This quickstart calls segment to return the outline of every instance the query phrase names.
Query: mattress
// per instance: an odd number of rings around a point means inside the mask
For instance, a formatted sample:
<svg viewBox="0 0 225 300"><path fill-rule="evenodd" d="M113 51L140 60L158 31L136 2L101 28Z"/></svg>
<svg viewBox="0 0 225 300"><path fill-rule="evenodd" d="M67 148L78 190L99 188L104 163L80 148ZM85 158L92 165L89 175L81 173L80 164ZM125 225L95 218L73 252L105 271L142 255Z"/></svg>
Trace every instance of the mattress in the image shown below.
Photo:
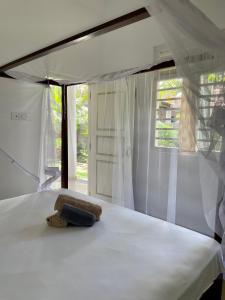
<svg viewBox="0 0 225 300"><path fill-rule="evenodd" d="M65 190L59 190L32 194L6 200L0 201L0 300L60 300L65 299L88 300L172 300L180 299L196 300L208 288L221 271L220 245L211 238L178 226L87 196ZM53 212L54 203L59 193L69 194L101 205L103 210L102 220L90 228L72 228L60 229L48 227L45 218Z"/></svg>

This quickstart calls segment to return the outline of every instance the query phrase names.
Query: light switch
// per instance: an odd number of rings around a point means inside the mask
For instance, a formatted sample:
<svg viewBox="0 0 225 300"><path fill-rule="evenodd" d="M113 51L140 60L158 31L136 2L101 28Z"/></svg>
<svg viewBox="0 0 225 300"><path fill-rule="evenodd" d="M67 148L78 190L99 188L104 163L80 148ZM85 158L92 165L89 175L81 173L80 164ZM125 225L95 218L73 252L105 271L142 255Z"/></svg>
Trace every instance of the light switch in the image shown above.
<svg viewBox="0 0 225 300"><path fill-rule="evenodd" d="M29 114L25 112L11 112L11 120L24 121L29 121L30 119L30 114Z"/></svg>

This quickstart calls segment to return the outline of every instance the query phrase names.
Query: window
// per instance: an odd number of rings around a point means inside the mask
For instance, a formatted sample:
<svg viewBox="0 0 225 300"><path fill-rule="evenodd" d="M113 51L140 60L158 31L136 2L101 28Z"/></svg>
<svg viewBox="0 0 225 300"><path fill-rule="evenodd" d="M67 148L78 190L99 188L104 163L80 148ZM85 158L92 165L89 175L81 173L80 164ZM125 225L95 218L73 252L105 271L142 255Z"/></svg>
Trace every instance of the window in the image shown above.
<svg viewBox="0 0 225 300"><path fill-rule="evenodd" d="M209 148L211 142L214 141L214 150L218 150L221 148L222 140L218 130L211 130L212 126L224 126L225 112L225 72L210 73L199 75L199 91L200 96L198 110L199 115L204 124L201 124L199 118L196 118L191 111L189 104L182 91L183 87L183 79L178 77L176 72L176 68L171 68L158 71L156 74L156 99L154 141L155 147L166 148L178 148L183 151L193 152L197 150L196 145L196 140L201 150ZM172 58L171 54L165 45L161 45L155 48L155 63L157 63L168 60ZM189 57L187 61L202 61L212 59L206 52L201 55ZM216 120L217 124L212 124Z"/></svg>
<svg viewBox="0 0 225 300"><path fill-rule="evenodd" d="M187 100L183 93L183 79L178 77L176 71L176 67L157 71L156 90L156 98L155 121L155 130L154 135L155 141L155 147L162 148L178 148L184 152L192 152L196 150L195 141L195 120L191 111Z"/></svg>
<svg viewBox="0 0 225 300"><path fill-rule="evenodd" d="M183 79L177 77L175 68L163 70L159 71L158 70L156 88L156 100L155 123L155 147L170 148L176 148L178 147L184 151L196 151L195 137L200 149L208 149L213 139L215 146L215 150L219 150L221 147L222 139L220 135L211 130L211 126L213 121L213 113L217 113L215 118L217 122L221 115L224 120L225 114L225 72L211 73L203 74L200 76L199 87L200 95L199 108L199 113L204 123L202 127L199 118L196 122L193 118L193 114L190 110L189 105L182 92ZM217 110L214 109L216 106Z"/></svg>
<svg viewBox="0 0 225 300"><path fill-rule="evenodd" d="M219 133L215 134L215 132L211 133L210 125L216 126L210 122L213 122L212 114L218 114L214 116L216 121L221 122L219 121L225 122L220 118L224 119L225 115L224 113L225 105L225 72L219 72L217 73L212 73L204 74L200 76L200 97L199 112L203 119L205 124L204 128L201 128L200 120L198 121L197 128L197 139L200 144L202 148L209 147L210 141L214 140L216 145L214 150L218 150L221 148L222 138ZM206 127L208 123L209 127ZM225 125L221 123L220 125Z"/></svg>
<svg viewBox="0 0 225 300"><path fill-rule="evenodd" d="M173 67L156 72L156 101L155 116L154 145L158 148L178 148L181 150L190 152L195 151L195 128L193 131L193 126L195 126L195 121L192 114L191 114L189 105L183 94L183 79L177 76L176 68ZM155 59L154 60L156 64L167 60L173 59L171 53L165 45L162 45L155 47L154 54Z"/></svg>
<svg viewBox="0 0 225 300"><path fill-rule="evenodd" d="M174 148L178 147L179 141L180 111L181 113L182 87L183 80L177 77L175 68L158 71L157 73L156 94L156 102L155 125L155 146L158 147L170 148Z"/></svg>

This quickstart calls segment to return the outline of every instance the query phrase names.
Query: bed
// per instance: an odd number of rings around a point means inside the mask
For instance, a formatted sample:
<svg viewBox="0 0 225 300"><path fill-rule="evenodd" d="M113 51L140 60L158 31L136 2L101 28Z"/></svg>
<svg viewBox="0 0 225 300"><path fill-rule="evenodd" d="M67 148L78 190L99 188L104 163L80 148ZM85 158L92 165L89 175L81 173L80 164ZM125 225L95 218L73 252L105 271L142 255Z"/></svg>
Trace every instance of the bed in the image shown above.
<svg viewBox="0 0 225 300"><path fill-rule="evenodd" d="M59 300L66 299L87 300L91 299L102 300L193 300L200 298L222 271L220 245L213 239L182 227L123 208L111 204L98 199L66 190L58 190L31 194L1 201L0 206L0 300ZM73 228L59 229L48 227L44 219L53 212L54 203L59 193L67 194L102 205L103 210L102 220L90 228Z"/></svg>

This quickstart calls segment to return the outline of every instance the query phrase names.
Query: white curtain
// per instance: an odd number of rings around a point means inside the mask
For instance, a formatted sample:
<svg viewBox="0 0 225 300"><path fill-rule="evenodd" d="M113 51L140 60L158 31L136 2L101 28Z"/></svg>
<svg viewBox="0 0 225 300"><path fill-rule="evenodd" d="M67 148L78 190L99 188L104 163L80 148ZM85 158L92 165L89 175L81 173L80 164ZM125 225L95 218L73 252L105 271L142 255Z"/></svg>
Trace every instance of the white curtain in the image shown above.
<svg viewBox="0 0 225 300"><path fill-rule="evenodd" d="M45 90L42 103L41 135L40 142L39 169L39 190L43 190L49 188L61 175L60 171L61 167L61 148L59 144L61 139L61 96L60 91L58 87L46 87Z"/></svg>
<svg viewBox="0 0 225 300"><path fill-rule="evenodd" d="M134 125L135 83L132 77L128 79L123 79L113 82L113 86L115 91L114 105L115 127L115 136L114 153L116 153L117 160L113 167L113 176L112 197L115 202L119 204L132 209L134 208L133 197L132 167L133 151L133 139Z"/></svg>
<svg viewBox="0 0 225 300"><path fill-rule="evenodd" d="M68 159L69 163L68 168L68 175L69 179L75 180L76 176L76 172L77 154L77 141L76 114L76 86L69 86L67 89L67 94L68 100L67 98L68 107L67 105L68 121Z"/></svg>
<svg viewBox="0 0 225 300"><path fill-rule="evenodd" d="M200 161L195 145L191 130L193 126L194 120L190 114L190 109L187 104L187 101L182 92L182 81L178 76L175 69L170 69L138 75L136 77L136 97L134 129L133 172L133 180L134 202L135 209L139 211L197 231L209 235L214 235L206 223L203 208L201 182L200 173L201 169L206 167L204 161ZM210 185L210 190L217 189L217 182L213 181Z"/></svg>
<svg viewBox="0 0 225 300"><path fill-rule="evenodd" d="M211 229L223 238L225 227L224 198L225 170L225 150L224 145L225 129L225 89L225 37L223 32L218 28L201 12L189 1L176 0L172 1L163 0L152 1L149 10L157 22L171 51L174 58L179 76L183 78L183 93L190 108L190 114L194 121L195 126L191 127L198 155L200 184L205 216Z"/></svg>

